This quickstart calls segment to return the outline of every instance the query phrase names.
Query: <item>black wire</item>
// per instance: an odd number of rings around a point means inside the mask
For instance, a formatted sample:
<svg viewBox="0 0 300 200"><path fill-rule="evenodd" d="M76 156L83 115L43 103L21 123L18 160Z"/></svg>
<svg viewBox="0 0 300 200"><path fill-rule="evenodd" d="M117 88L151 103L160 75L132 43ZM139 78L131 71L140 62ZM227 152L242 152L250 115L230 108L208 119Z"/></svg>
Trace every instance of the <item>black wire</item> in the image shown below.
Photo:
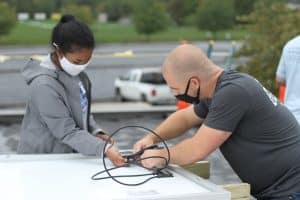
<svg viewBox="0 0 300 200"><path fill-rule="evenodd" d="M126 163L125 165L113 167L108 169L107 171L111 171L117 169L124 167L127 167L131 165L129 164L134 164L143 168L147 170L153 170L153 168L149 168L142 166L144 165L139 164L139 162L146 159L155 158L159 158L164 159L167 163L167 159L163 157L159 156L150 156L152 157L148 157L140 159L139 159L135 162L130 163ZM115 178L126 177L136 177L150 175L154 175L158 174L154 172L152 173L145 174L129 175L120 175L114 176ZM97 176L105 172L106 172L106 170L103 170L95 174L91 177L93 181L94 180L99 180L111 178L112 177L103 177L97 178Z"/></svg>
<svg viewBox="0 0 300 200"><path fill-rule="evenodd" d="M116 182L123 185L130 186L137 186L145 183L154 178L162 177L159 174L162 170L167 168L169 164L170 158L170 152L168 147L165 141L156 133L152 130L145 127L139 126L125 126L118 129L109 136L104 145L102 153L102 160L104 168L104 170L99 172L95 174L90 178L93 180L101 180L110 178L114 180ZM138 128L146 130L150 132L160 139L160 142L162 142L167 152L168 157L167 158L160 156L151 156L137 159L132 162L129 162L124 165L110 168L107 168L105 160L105 151L107 144L108 146L108 141L111 141L112 137L121 130L126 128ZM141 167L147 170L152 170L152 173L131 175L120 175L114 176L110 174L110 171L118 169L123 167L127 167L131 165L132 164L133 164ZM142 165L140 161L148 159L154 159L152 158L157 158L162 159L165 161L165 165L162 166L164 167L154 168L148 168ZM126 178L145 176L151 176L149 175L153 175L153 176L141 182L132 184L124 183L116 179L117 178L123 178L128 177ZM109 175L107 177L103 177L97 178L97 176L103 173L105 172Z"/></svg>

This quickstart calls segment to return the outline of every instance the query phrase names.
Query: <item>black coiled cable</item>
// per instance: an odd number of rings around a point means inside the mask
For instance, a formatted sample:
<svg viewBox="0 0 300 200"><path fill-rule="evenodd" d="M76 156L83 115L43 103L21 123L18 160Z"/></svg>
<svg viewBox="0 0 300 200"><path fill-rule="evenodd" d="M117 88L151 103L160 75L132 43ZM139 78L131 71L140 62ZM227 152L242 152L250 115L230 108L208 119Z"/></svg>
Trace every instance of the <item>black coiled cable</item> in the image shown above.
<svg viewBox="0 0 300 200"><path fill-rule="evenodd" d="M156 133L152 130L145 127L139 126L125 126L118 129L109 136L104 145L102 155L102 160L104 168L104 170L99 172L95 174L90 178L93 180L100 180L107 179L111 178L112 179L116 182L123 185L130 186L137 186L145 183L154 178L168 177L172 177L172 175L170 172L163 170L168 167L170 159L170 152L168 147L165 141ZM153 156L135 159L135 160L127 162L125 165L109 168L107 168L105 160L105 153L106 145L107 147L109 141L111 141L112 137L116 134L121 130L125 129L126 128L138 128L146 130L146 131L150 132L159 138L160 142L162 142L167 152L168 157L167 158L160 156ZM131 175L119 175L115 176L111 175L110 171L118 169L123 167L127 167L131 165L132 164L133 164L141 167L148 170L153 171L150 173ZM150 159L154 159L152 158L163 159L166 163L162 166L164 167L154 168L147 168L140 164L142 160ZM116 179L117 178L127 178L136 177L140 177L142 176L152 176L141 182L137 183L130 184L128 183L124 183ZM106 177L101 177L97 178L97 176L103 173L105 172L109 175Z"/></svg>

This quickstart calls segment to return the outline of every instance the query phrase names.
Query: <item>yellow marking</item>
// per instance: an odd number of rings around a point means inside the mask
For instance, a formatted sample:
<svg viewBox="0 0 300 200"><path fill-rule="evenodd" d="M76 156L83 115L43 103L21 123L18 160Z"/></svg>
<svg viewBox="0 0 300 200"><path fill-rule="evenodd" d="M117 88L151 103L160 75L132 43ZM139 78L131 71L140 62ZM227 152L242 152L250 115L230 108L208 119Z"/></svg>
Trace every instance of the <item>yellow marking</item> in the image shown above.
<svg viewBox="0 0 300 200"><path fill-rule="evenodd" d="M0 62L2 63L10 59L10 56L0 55Z"/></svg>

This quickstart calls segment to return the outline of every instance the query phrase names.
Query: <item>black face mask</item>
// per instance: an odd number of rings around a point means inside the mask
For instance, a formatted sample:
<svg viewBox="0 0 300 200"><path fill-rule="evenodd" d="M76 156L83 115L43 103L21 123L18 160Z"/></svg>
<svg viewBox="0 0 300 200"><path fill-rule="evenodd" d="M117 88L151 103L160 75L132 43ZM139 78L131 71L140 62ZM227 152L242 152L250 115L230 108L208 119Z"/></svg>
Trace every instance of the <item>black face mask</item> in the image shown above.
<svg viewBox="0 0 300 200"><path fill-rule="evenodd" d="M188 91L190 84L190 80L192 79L189 79L186 89L184 94L180 94L175 96L177 99L191 104L195 104L199 103L200 87L200 85L198 89L197 96L195 97L193 97L187 94L188 92Z"/></svg>

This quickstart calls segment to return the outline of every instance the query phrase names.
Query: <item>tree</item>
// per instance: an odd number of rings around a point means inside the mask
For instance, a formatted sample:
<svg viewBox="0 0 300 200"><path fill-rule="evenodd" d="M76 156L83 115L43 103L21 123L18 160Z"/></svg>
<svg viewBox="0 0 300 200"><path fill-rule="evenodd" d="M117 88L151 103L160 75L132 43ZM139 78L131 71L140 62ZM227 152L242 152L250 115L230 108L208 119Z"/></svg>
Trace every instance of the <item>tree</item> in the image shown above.
<svg viewBox="0 0 300 200"><path fill-rule="evenodd" d="M27 1L21 0L6 0L6 3L7 1L9 5L15 8L17 13L22 12L26 12L32 14L35 12L44 12L48 15L49 15L55 10L56 6L56 1L42 0L25 0Z"/></svg>
<svg viewBox="0 0 300 200"><path fill-rule="evenodd" d="M195 13L198 6L198 0L191 0L187 1L177 0L169 0L167 3L168 12L169 12L172 18L176 23L178 25L184 25L186 20L186 17L191 15Z"/></svg>
<svg viewBox="0 0 300 200"><path fill-rule="evenodd" d="M90 7L88 6L83 5L79 6L73 5L68 5L70 6L66 6L63 10L63 13L67 14L71 14L75 16L78 20L83 22L89 25L92 24L93 20L93 15Z"/></svg>
<svg viewBox="0 0 300 200"><path fill-rule="evenodd" d="M55 7L55 1L43 0L30 0L32 1L32 5L34 9L33 11L36 12L45 12L49 17L53 11L54 13Z"/></svg>
<svg viewBox="0 0 300 200"><path fill-rule="evenodd" d="M215 37L216 32L222 30L230 28L234 25L235 14L232 0L221 1L217 0L202 0L198 9L197 12L196 22L199 29L202 30L206 30L211 31L214 35Z"/></svg>
<svg viewBox="0 0 300 200"><path fill-rule="evenodd" d="M31 0L26 1L16 0L15 4L16 10L16 12L27 12L32 14L33 6L33 4Z"/></svg>
<svg viewBox="0 0 300 200"><path fill-rule="evenodd" d="M154 33L160 31L164 30L167 26L168 20L165 10L163 6L159 1L151 0L140 0L137 4L135 9L134 18L134 24L137 31L139 33L145 34L148 38L150 36L149 35Z"/></svg>
<svg viewBox="0 0 300 200"><path fill-rule="evenodd" d="M128 15L131 11L132 10L128 1L124 0L106 0L106 1L104 4L104 10L107 14L108 18L108 21L113 21L113 22L117 21L122 17Z"/></svg>
<svg viewBox="0 0 300 200"><path fill-rule="evenodd" d="M16 23L16 13L14 9L9 7L9 5L8 4L4 2L0 2L0 35L4 35L9 33Z"/></svg>
<svg viewBox="0 0 300 200"><path fill-rule="evenodd" d="M254 5L257 0L234 0L234 7L235 11L238 16L244 15L248 15L249 14L253 11L254 7Z"/></svg>
<svg viewBox="0 0 300 200"><path fill-rule="evenodd" d="M252 33L248 39L245 42L242 48L238 54L238 56L248 56L249 60L242 66L237 69L249 73L255 77L267 88L273 93L277 95L278 87L275 81L275 75L277 67L283 47L286 42L300 33L300 14L298 10L292 10L282 3L273 3L269 0L262 0L257 2L255 7L255 11L248 16L249 20L252 24L247 26L248 31Z"/></svg>

